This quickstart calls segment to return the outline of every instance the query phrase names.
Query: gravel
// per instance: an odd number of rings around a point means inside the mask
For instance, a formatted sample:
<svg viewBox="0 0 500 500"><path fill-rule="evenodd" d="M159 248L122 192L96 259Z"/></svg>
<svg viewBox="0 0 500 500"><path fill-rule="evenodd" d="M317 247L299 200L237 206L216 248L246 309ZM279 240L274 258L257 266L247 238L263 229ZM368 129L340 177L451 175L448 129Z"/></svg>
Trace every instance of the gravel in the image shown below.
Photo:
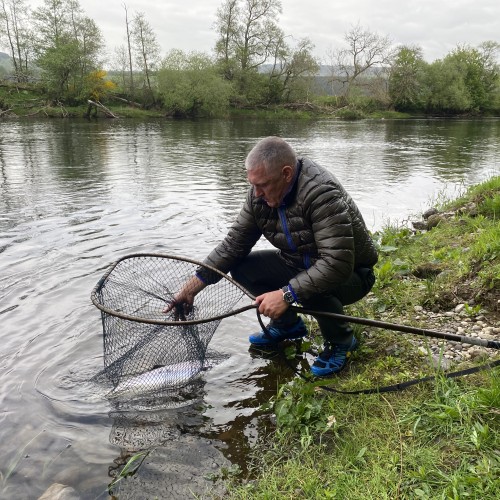
<svg viewBox="0 0 500 500"><path fill-rule="evenodd" d="M426 329L444 332L472 338L500 341L500 321L494 316L482 310L475 315L469 314L465 304L459 304L451 311L437 312L427 311L421 306L414 306L413 326L419 326ZM426 337L411 336L411 342L416 348L417 353L423 356L432 357L433 364L439 365L444 369L448 369L458 363L465 361L479 361L486 360L498 353L497 349L487 348L471 344Z"/></svg>

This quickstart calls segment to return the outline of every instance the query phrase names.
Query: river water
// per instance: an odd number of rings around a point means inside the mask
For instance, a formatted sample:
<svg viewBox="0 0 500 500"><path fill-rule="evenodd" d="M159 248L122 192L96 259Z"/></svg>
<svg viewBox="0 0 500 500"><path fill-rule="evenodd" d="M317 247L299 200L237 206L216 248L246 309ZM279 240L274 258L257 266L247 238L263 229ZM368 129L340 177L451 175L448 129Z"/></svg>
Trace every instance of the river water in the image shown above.
<svg viewBox="0 0 500 500"><path fill-rule="evenodd" d="M223 236L239 209L247 186L243 163L246 154L260 137L277 134L289 140L299 153L310 157L332 170L356 200L370 229L376 231L389 222L401 221L428 208L433 202L459 193L465 187L500 173L500 120L314 121L157 121L139 122L119 119L94 121L64 120L8 121L0 122L0 450L0 498L36 498L55 482L72 486L82 498L107 498L106 488L115 469L137 451L152 449L139 474L120 484L120 498L187 498L190 492L213 488L206 475L237 463L244 468L246 452L268 421L257 409L276 392L277 384L293 376L277 360L256 356L248 351L247 334L258 327L254 314L246 313L222 321L210 345L224 356L222 361L204 374L199 387L184 406L118 411L89 379L102 368L102 330L99 311L90 303L90 292L109 264L122 256L138 252L162 252L201 260Z"/></svg>

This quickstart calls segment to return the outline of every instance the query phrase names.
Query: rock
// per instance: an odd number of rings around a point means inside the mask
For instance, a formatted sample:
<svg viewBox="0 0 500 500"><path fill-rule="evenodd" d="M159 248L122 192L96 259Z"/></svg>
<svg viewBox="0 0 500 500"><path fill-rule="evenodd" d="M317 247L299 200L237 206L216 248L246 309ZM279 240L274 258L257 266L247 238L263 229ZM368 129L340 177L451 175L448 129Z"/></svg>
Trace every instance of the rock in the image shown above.
<svg viewBox="0 0 500 500"><path fill-rule="evenodd" d="M440 214L435 214L428 217L427 224L428 229L431 229L439 225L439 223L440 223L446 219Z"/></svg>
<svg viewBox="0 0 500 500"><path fill-rule="evenodd" d="M48 488L42 496L40 496L38 500L80 500L80 498L76 491L71 487L58 483L54 483Z"/></svg>
<svg viewBox="0 0 500 500"><path fill-rule="evenodd" d="M433 207L425 211L422 215L422 217L426 220L431 216L439 213L437 209Z"/></svg>
<svg viewBox="0 0 500 500"><path fill-rule="evenodd" d="M421 221L412 221L411 223L412 225L415 230L427 230L428 228L428 226L427 222Z"/></svg>
<svg viewBox="0 0 500 500"><path fill-rule="evenodd" d="M455 307L454 312L458 314L458 313L462 312L465 308L465 304L461 303L462 304L459 304Z"/></svg>
<svg viewBox="0 0 500 500"><path fill-rule="evenodd" d="M424 279L434 277L441 273L443 270L441 266L437 264L433 263L425 263L416 267L413 271L413 275L418 278Z"/></svg>
<svg viewBox="0 0 500 500"><path fill-rule="evenodd" d="M471 202L460 208L457 212L458 214L463 215L467 215L471 217L475 217L478 215L478 211L477 206L474 202Z"/></svg>

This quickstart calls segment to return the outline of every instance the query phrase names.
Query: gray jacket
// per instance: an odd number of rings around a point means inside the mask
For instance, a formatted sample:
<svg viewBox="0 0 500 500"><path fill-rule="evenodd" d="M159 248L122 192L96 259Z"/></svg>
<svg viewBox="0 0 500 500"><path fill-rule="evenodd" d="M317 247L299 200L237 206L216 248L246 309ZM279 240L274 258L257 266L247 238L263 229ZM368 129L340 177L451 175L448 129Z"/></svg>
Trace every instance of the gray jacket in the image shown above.
<svg viewBox="0 0 500 500"><path fill-rule="evenodd" d="M249 188L243 207L224 240L210 253L204 262L226 273L248 254L262 234L279 251L282 258L289 264L297 268L297 275L289 281L299 300L306 300L316 294L323 293L347 280L355 268L373 267L377 261L377 252L357 206L333 174L307 158L301 158L298 163L299 173L292 188L279 208L271 208L260 198L254 196L253 187Z"/></svg>

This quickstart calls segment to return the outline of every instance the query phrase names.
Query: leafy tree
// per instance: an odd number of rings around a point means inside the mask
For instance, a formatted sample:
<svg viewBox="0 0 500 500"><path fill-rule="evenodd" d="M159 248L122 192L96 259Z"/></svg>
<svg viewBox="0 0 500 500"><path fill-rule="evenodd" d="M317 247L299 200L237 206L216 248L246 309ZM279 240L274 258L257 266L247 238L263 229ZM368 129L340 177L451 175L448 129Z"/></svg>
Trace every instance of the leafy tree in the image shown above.
<svg viewBox="0 0 500 500"><path fill-rule="evenodd" d="M372 77L383 76L390 62L392 55L391 39L369 31L356 24L344 36L347 47L330 51L330 57L332 72L332 87L336 82L341 84L341 93L347 103L352 98L355 92L370 86Z"/></svg>
<svg viewBox="0 0 500 500"><path fill-rule="evenodd" d="M426 107L428 112L443 114L458 114L468 112L471 108L472 103L460 69L450 59L446 60L437 60L429 65L425 81L426 81L427 92Z"/></svg>
<svg viewBox="0 0 500 500"><path fill-rule="evenodd" d="M43 71L42 76L50 95L55 99L66 98L80 100L84 98L85 82L85 76L90 72L99 68L99 54L103 44L101 32L93 20L85 16L77 0L44 0L44 4L33 12L34 31L37 35L35 42L36 63Z"/></svg>
<svg viewBox="0 0 500 500"><path fill-rule="evenodd" d="M488 109L491 101L492 93L498 84L499 70L495 60L495 54L498 50L500 45L494 42L485 42L478 48L473 48L469 46L459 46L450 54L444 59L449 63L454 65L460 71L471 102L471 110L476 112Z"/></svg>
<svg viewBox="0 0 500 500"><path fill-rule="evenodd" d="M423 58L422 49L416 46L400 46L391 64L389 79L389 92L392 104L396 109L401 111L416 110L422 109L424 105L424 81L427 65Z"/></svg>
<svg viewBox="0 0 500 500"><path fill-rule="evenodd" d="M30 68L32 49L30 42L31 38L29 31L29 8L26 4L26 0L0 0L0 40L4 40L7 44L10 50L10 54L14 68L14 74L18 82L27 81L30 72Z"/></svg>
<svg viewBox="0 0 500 500"><path fill-rule="evenodd" d="M427 80L428 92L427 107L429 111L448 114L469 113L478 113L486 111L492 108L498 95L499 79L499 70L495 55L499 45L494 42L486 42L475 48L468 46L458 46L442 60L436 61L430 65Z"/></svg>
<svg viewBox="0 0 500 500"><path fill-rule="evenodd" d="M160 58L160 47L157 41L156 35L146 18L144 13L137 13L134 17L132 23L131 36L136 57L136 62L144 77L144 82L150 97L154 103L154 96L151 79L152 73L159 62Z"/></svg>
<svg viewBox="0 0 500 500"><path fill-rule="evenodd" d="M187 54L179 50L173 50L166 56L158 73L158 85L163 104L170 115L179 116L208 117L221 115L227 111L232 90L231 84L221 77L213 61L205 54L196 52Z"/></svg>

